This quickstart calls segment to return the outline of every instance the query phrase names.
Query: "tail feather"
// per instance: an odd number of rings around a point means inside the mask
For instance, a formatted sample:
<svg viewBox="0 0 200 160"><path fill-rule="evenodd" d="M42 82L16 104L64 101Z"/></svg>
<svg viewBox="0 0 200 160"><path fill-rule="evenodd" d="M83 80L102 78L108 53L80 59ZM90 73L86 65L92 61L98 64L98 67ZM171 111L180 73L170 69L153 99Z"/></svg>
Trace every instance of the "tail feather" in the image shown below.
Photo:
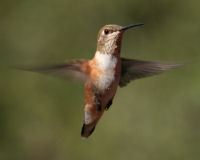
<svg viewBox="0 0 200 160"><path fill-rule="evenodd" d="M96 124L94 123L90 124L86 124L84 123L82 127L81 133L81 137L83 138L87 138L88 137L92 134L95 129Z"/></svg>

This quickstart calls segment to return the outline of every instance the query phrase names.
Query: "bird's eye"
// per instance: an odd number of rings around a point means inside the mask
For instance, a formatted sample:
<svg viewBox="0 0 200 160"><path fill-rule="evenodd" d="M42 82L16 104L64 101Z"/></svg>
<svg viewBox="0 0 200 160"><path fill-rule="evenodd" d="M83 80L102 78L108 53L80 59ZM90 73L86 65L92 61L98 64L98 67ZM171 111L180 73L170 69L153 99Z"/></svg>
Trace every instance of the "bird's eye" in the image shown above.
<svg viewBox="0 0 200 160"><path fill-rule="evenodd" d="M109 30L107 29L106 30L105 28L104 33L106 36L109 32Z"/></svg>

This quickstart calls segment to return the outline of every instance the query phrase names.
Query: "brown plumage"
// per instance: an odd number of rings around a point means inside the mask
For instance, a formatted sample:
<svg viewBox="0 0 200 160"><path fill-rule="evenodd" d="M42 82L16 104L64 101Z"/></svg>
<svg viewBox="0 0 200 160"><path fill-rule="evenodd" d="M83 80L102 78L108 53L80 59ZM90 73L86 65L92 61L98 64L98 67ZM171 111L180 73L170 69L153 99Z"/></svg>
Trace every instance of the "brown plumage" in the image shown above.
<svg viewBox="0 0 200 160"><path fill-rule="evenodd" d="M103 114L105 110L108 110L113 100L117 90L118 86L123 87L125 86L132 80L155 75L176 67L183 65L182 63L171 63L153 62L130 59L122 58L120 57L121 43L122 37L125 30L132 27L138 26L143 24L137 24L123 27L116 25L107 25L100 29L97 40L97 50L93 59L89 60L78 60L56 65L51 66L35 67L19 67L22 69L41 73L50 74L65 78L69 78L83 82L85 85L85 95L84 116L84 120L81 132L81 137L86 138L91 135L94 130L96 125Z"/></svg>

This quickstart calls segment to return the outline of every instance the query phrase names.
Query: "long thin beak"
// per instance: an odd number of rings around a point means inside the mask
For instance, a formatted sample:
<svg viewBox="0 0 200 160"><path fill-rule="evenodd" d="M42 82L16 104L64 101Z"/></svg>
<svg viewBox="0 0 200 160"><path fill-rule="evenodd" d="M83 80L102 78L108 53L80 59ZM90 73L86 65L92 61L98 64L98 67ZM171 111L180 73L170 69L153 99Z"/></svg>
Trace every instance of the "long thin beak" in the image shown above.
<svg viewBox="0 0 200 160"><path fill-rule="evenodd" d="M138 24L133 24L126 26L125 26L118 30L120 31L124 31L130 28L138 26L145 25L142 23L136 23Z"/></svg>

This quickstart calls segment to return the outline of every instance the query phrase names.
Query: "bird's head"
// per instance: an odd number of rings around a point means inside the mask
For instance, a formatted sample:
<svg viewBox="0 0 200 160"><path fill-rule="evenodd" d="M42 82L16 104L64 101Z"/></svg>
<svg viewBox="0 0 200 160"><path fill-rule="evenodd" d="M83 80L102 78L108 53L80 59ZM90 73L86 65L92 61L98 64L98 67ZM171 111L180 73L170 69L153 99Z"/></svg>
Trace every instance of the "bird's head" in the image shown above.
<svg viewBox="0 0 200 160"><path fill-rule="evenodd" d="M101 53L110 54L114 54L116 50L119 50L120 52L122 36L124 32L125 31L130 28L143 25L142 23L137 23L139 24L134 24L122 27L123 26L115 25L107 25L101 28L98 34L97 43L97 51Z"/></svg>

